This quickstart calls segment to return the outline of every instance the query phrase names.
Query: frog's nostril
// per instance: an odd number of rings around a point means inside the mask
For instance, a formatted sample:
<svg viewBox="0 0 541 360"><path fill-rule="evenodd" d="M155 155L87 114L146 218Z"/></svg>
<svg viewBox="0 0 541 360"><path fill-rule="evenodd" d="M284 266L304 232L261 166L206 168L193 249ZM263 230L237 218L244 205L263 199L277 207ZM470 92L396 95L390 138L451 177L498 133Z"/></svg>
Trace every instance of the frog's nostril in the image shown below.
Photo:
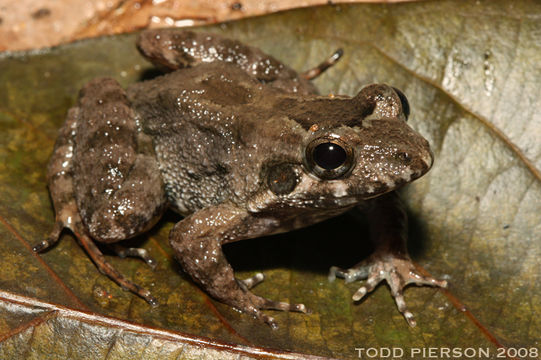
<svg viewBox="0 0 541 360"><path fill-rule="evenodd" d="M397 154L398 159L404 163L406 164L410 163L412 159L411 155L407 152L401 152Z"/></svg>

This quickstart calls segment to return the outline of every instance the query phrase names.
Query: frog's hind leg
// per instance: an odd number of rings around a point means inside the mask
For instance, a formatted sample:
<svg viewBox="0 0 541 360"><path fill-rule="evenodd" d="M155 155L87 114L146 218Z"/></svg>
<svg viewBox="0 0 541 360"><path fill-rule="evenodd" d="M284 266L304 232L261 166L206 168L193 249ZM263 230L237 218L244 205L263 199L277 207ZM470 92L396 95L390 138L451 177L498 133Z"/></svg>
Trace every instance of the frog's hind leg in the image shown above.
<svg viewBox="0 0 541 360"><path fill-rule="evenodd" d="M157 163L153 156L153 150L150 139L138 131L134 112L124 90L114 79L96 79L86 85L79 100L80 113L77 126L76 149L74 156L74 173L73 180L77 205L84 227L74 230L80 242L101 272L105 274L124 288L140 296L152 305L157 305L156 301L149 292L128 280L106 262L103 255L93 241L112 244L134 237L150 229L159 219L165 208L165 193ZM155 264L146 251L141 249L124 249L116 252L122 257L136 255L150 265ZM119 250L120 245L112 245L113 249Z"/></svg>
<svg viewBox="0 0 541 360"><path fill-rule="evenodd" d="M48 237L40 242L34 245L32 249L33 251L38 253L43 251L55 244L59 239L62 231L64 227L64 225L62 222L56 221Z"/></svg>
<svg viewBox="0 0 541 360"><path fill-rule="evenodd" d="M47 238L37 244L32 248L36 252L41 252L52 246L59 240L61 233L64 228L68 228L72 230L76 222L80 222L80 218L77 210L77 206L75 202L73 180L73 137L76 130L77 118L79 109L75 107L69 110L64 124L59 131L52 156L49 162L47 170L47 181L49 190L55 211L55 223L52 230Z"/></svg>
<svg viewBox="0 0 541 360"><path fill-rule="evenodd" d="M58 241L61 232L65 227L70 228L77 239L85 251L93 261L101 273L107 276L124 289L130 291L139 296L153 306L159 305L157 301L149 291L141 287L129 280L108 263L102 253L94 243L92 239L87 235L80 219L77 214L69 223L65 223L61 220L56 221L52 231L47 239L34 246L33 250L37 252L41 252ZM156 263L148 256L146 262L153 265Z"/></svg>
<svg viewBox="0 0 541 360"><path fill-rule="evenodd" d="M74 232L80 244L91 258L101 273L107 276L124 289L129 291L139 296L153 306L157 306L158 304L157 300L151 295L150 291L141 287L129 280L108 263L102 253L94 243L92 239L85 234L81 234Z"/></svg>
<svg viewBox="0 0 541 360"><path fill-rule="evenodd" d="M95 79L84 87L79 101L80 113L77 125L76 146L73 165L74 169L73 182L77 207L90 236L95 240L104 243L113 243L132 238L146 231L156 224L165 209L166 200L164 185L161 178L161 173L155 156L151 138L140 131L136 119L136 115L126 94L118 82L112 79Z"/></svg>
<svg viewBox="0 0 541 360"><path fill-rule="evenodd" d="M133 126L134 120L128 104L123 89L113 79L98 79L90 83L83 89L77 106L70 109L65 123L60 130L53 154L48 167L47 180L56 215L56 221L49 237L35 246L34 251L42 251L56 243L63 229L68 228L74 233L78 241L102 273L108 276L123 288L132 292L146 300L150 305L157 305L156 301L149 292L129 280L110 265L94 242L116 242L138 234L152 226L162 212L164 195L156 164L150 160L150 156L138 153L138 142L134 137ZM95 222L104 220L102 216L91 216L97 212L108 214L106 206L115 206L115 216L106 217L101 226L96 226ZM101 235L116 227L127 231L115 231L117 238L109 238ZM133 162L126 164L129 158L117 158L112 155L132 154ZM150 262L148 254L139 252L148 264ZM107 136L107 132L116 135L114 142ZM125 179L123 183L111 183L111 179L116 180ZM127 142L131 144L131 149L121 148ZM125 221L120 224L111 221L115 219ZM146 210L145 214L136 213L140 209ZM129 250L127 254L134 254L136 250ZM131 218L139 221L130 222ZM146 200L152 196L151 202ZM114 167L113 162L120 166Z"/></svg>
<svg viewBox="0 0 541 360"><path fill-rule="evenodd" d="M213 34L189 31L180 31L176 29L149 29L139 34L137 41L137 47L142 54L157 67L163 70L168 71L197 66L204 63L215 62L221 62L226 66L236 66L260 82L285 91L296 94L317 94L317 90L308 78L299 74L293 69L275 58L255 47L247 45L237 40L229 39ZM337 59L333 62L325 61L332 65Z"/></svg>

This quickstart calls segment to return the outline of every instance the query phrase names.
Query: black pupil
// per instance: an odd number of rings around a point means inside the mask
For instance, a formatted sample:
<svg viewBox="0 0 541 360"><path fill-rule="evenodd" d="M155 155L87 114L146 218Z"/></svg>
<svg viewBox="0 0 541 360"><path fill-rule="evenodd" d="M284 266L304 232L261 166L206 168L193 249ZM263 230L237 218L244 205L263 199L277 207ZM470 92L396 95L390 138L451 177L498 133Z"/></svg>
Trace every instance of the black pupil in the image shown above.
<svg viewBox="0 0 541 360"><path fill-rule="evenodd" d="M346 151L341 147L335 143L327 142L328 143L323 143L316 146L313 152L313 158L316 164L321 167L327 170L332 170L337 168L341 166L345 162L346 158Z"/></svg>

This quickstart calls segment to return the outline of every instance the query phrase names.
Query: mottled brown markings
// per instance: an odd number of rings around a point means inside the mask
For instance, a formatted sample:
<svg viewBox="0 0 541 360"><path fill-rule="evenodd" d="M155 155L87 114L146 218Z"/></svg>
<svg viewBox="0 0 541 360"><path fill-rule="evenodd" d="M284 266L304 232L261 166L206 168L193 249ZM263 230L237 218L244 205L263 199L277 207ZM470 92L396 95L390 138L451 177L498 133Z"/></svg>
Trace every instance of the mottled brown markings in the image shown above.
<svg viewBox="0 0 541 360"><path fill-rule="evenodd" d="M189 67L194 67L203 62L224 62L224 58L231 58L227 63L232 64L245 72L249 73L262 83L276 83L278 87L287 84L297 84L299 92L308 93L317 93L315 88L308 80L298 76L294 70L271 56L254 47L242 43L237 40L224 38L216 34L201 33L189 31L179 32L174 29L166 30L160 29L158 30L148 30L140 35L137 40L137 46L142 54L158 67L172 70ZM211 48L215 51L211 53L206 50ZM192 40L196 42L196 46L192 46ZM268 68L272 71L264 71ZM205 61L201 60L204 56Z"/></svg>
<svg viewBox="0 0 541 360"><path fill-rule="evenodd" d="M242 105L253 101L252 92L247 88L237 83L233 83L220 79L218 75L214 75L200 81L205 88L208 97L213 99L213 102L218 105L222 105L226 106L231 105Z"/></svg>
<svg viewBox="0 0 541 360"><path fill-rule="evenodd" d="M122 216L122 223L116 223L115 226L122 228L124 232L126 238L130 238L135 235L129 233L132 229L136 229L140 227L140 224L148 223L148 217L134 213L132 213L125 215L121 215L118 217ZM93 231L92 236L106 243L110 241L99 236L102 234L107 234L110 228L110 224L104 221L95 227L94 233ZM153 215L157 214L161 214L161 208L159 211L155 211ZM95 211L93 208L92 212L88 211L92 215ZM117 242L117 239L114 239L110 242ZM89 218L92 216L88 216Z"/></svg>
<svg viewBox="0 0 541 360"><path fill-rule="evenodd" d="M211 123L197 123L193 124L189 124L194 126L196 130L200 131L201 134L206 135L211 139L222 140L224 144L228 143L224 140L230 140L228 139L223 139L228 137L222 133L224 129L215 125ZM239 134L233 131L232 135L235 135L233 140L237 142L237 144L242 140ZM185 132L186 136L189 135ZM181 114L184 115L186 114Z"/></svg>
<svg viewBox="0 0 541 360"><path fill-rule="evenodd" d="M122 147L134 146L137 142L137 136L133 129L130 129L130 125L112 123L111 125L104 124L92 130L92 132L86 137L86 141L91 147L102 151L113 145L118 145ZM118 156L118 150L112 150L113 154L110 158L111 161L116 161ZM109 134L109 136L104 136L105 132ZM97 153L96 152L96 156L102 155Z"/></svg>
<svg viewBox="0 0 541 360"><path fill-rule="evenodd" d="M352 127L361 125L364 118L373 112L376 104L375 101L367 101L364 99L350 98L336 99L318 97L305 101L300 101L295 98L283 98L275 105L275 109L279 109L290 118L299 124L304 130L308 131L316 126L319 129L328 129L336 127L345 126ZM358 103L358 107L353 108L346 106L336 106L338 101ZM333 114L332 118L327 118L321 119L321 114Z"/></svg>
<svg viewBox="0 0 541 360"><path fill-rule="evenodd" d="M40 255L36 253L32 250L32 246L25 240L22 237L6 220L1 214L0 217L0 221L7 229L27 250L39 263L46 271L56 284L60 286L60 287L71 301L79 308L82 310L90 310L70 289L54 271L43 259Z"/></svg>

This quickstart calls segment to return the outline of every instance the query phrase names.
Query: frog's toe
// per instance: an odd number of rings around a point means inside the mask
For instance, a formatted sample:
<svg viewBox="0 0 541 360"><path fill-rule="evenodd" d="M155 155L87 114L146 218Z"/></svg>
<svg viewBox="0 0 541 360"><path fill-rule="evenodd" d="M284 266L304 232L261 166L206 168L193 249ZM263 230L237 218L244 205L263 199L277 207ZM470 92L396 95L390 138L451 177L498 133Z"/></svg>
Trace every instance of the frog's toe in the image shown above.
<svg viewBox="0 0 541 360"><path fill-rule="evenodd" d="M276 301L254 295L253 301L259 309L266 310L274 310L295 312L308 313L310 312L304 304L291 304L284 302Z"/></svg>
<svg viewBox="0 0 541 360"><path fill-rule="evenodd" d="M416 323L413 315L408 309L403 294L403 290L407 285L412 284L419 286L428 285L426 286L447 287L447 281L443 280L438 280L428 275L421 275L409 258L385 257L379 257L373 256L368 261L363 262L352 268L347 270L334 267L330 269L329 280L333 280L337 277L344 278L346 282L367 278L366 283L357 290L352 297L354 301L359 301L367 294L373 291L379 283L385 280L389 286L398 309L403 315L410 326L414 327Z"/></svg>
<svg viewBox="0 0 541 360"><path fill-rule="evenodd" d="M56 221L52 230L48 237L37 244L33 246L33 251L38 253L43 251L55 244L59 239L62 231L64 227L64 225L62 221Z"/></svg>
<svg viewBox="0 0 541 360"><path fill-rule="evenodd" d="M120 258L131 257L136 257L141 259L148 265L153 269L155 269L158 263L152 258L147 250L142 248L127 248L122 246L118 244L109 244L114 251Z"/></svg>
<svg viewBox="0 0 541 360"><path fill-rule="evenodd" d="M270 310L289 311L305 313L309 313L309 311L304 304L290 304L286 302L276 301L265 298L254 294L249 290L264 280L265 276L261 273L258 273L253 276L245 280L235 279L240 288L240 293L233 297L235 301L232 301L230 293L225 302L246 313L251 314L256 318L268 324L273 329L277 329L278 326L274 318L263 313L263 310Z"/></svg>
<svg viewBox="0 0 541 360"><path fill-rule="evenodd" d="M264 281L265 277L264 273L258 272L260 273L257 273L253 276L249 278L243 280L237 279L241 286L242 287L248 290L253 288Z"/></svg>
<svg viewBox="0 0 541 360"><path fill-rule="evenodd" d="M361 264L360 263L355 268L345 269L334 266L331 267L329 271L328 279L331 283L337 278L344 278L345 282L348 283L358 280L365 279L368 277L369 271L368 272L369 267Z"/></svg>
<svg viewBox="0 0 541 360"><path fill-rule="evenodd" d="M271 300L254 295L252 299L253 302L256 303L254 307L251 312L255 317L269 325L274 331L279 327L276 321L273 317L266 314L260 310L272 310L291 311L305 313L309 313L309 311L304 304L291 304L284 302L279 302ZM246 311L249 313L251 311Z"/></svg>
<svg viewBox="0 0 541 360"><path fill-rule="evenodd" d="M277 323L274 318L263 313L261 313L259 317L260 319L271 327L271 329L275 330L279 327Z"/></svg>
<svg viewBox="0 0 541 360"><path fill-rule="evenodd" d="M245 313L250 314L255 318L267 324L274 330L278 329L279 326L274 318L262 312L263 308L260 306L261 300L266 300L247 291L242 299L237 303L232 305L239 310Z"/></svg>

